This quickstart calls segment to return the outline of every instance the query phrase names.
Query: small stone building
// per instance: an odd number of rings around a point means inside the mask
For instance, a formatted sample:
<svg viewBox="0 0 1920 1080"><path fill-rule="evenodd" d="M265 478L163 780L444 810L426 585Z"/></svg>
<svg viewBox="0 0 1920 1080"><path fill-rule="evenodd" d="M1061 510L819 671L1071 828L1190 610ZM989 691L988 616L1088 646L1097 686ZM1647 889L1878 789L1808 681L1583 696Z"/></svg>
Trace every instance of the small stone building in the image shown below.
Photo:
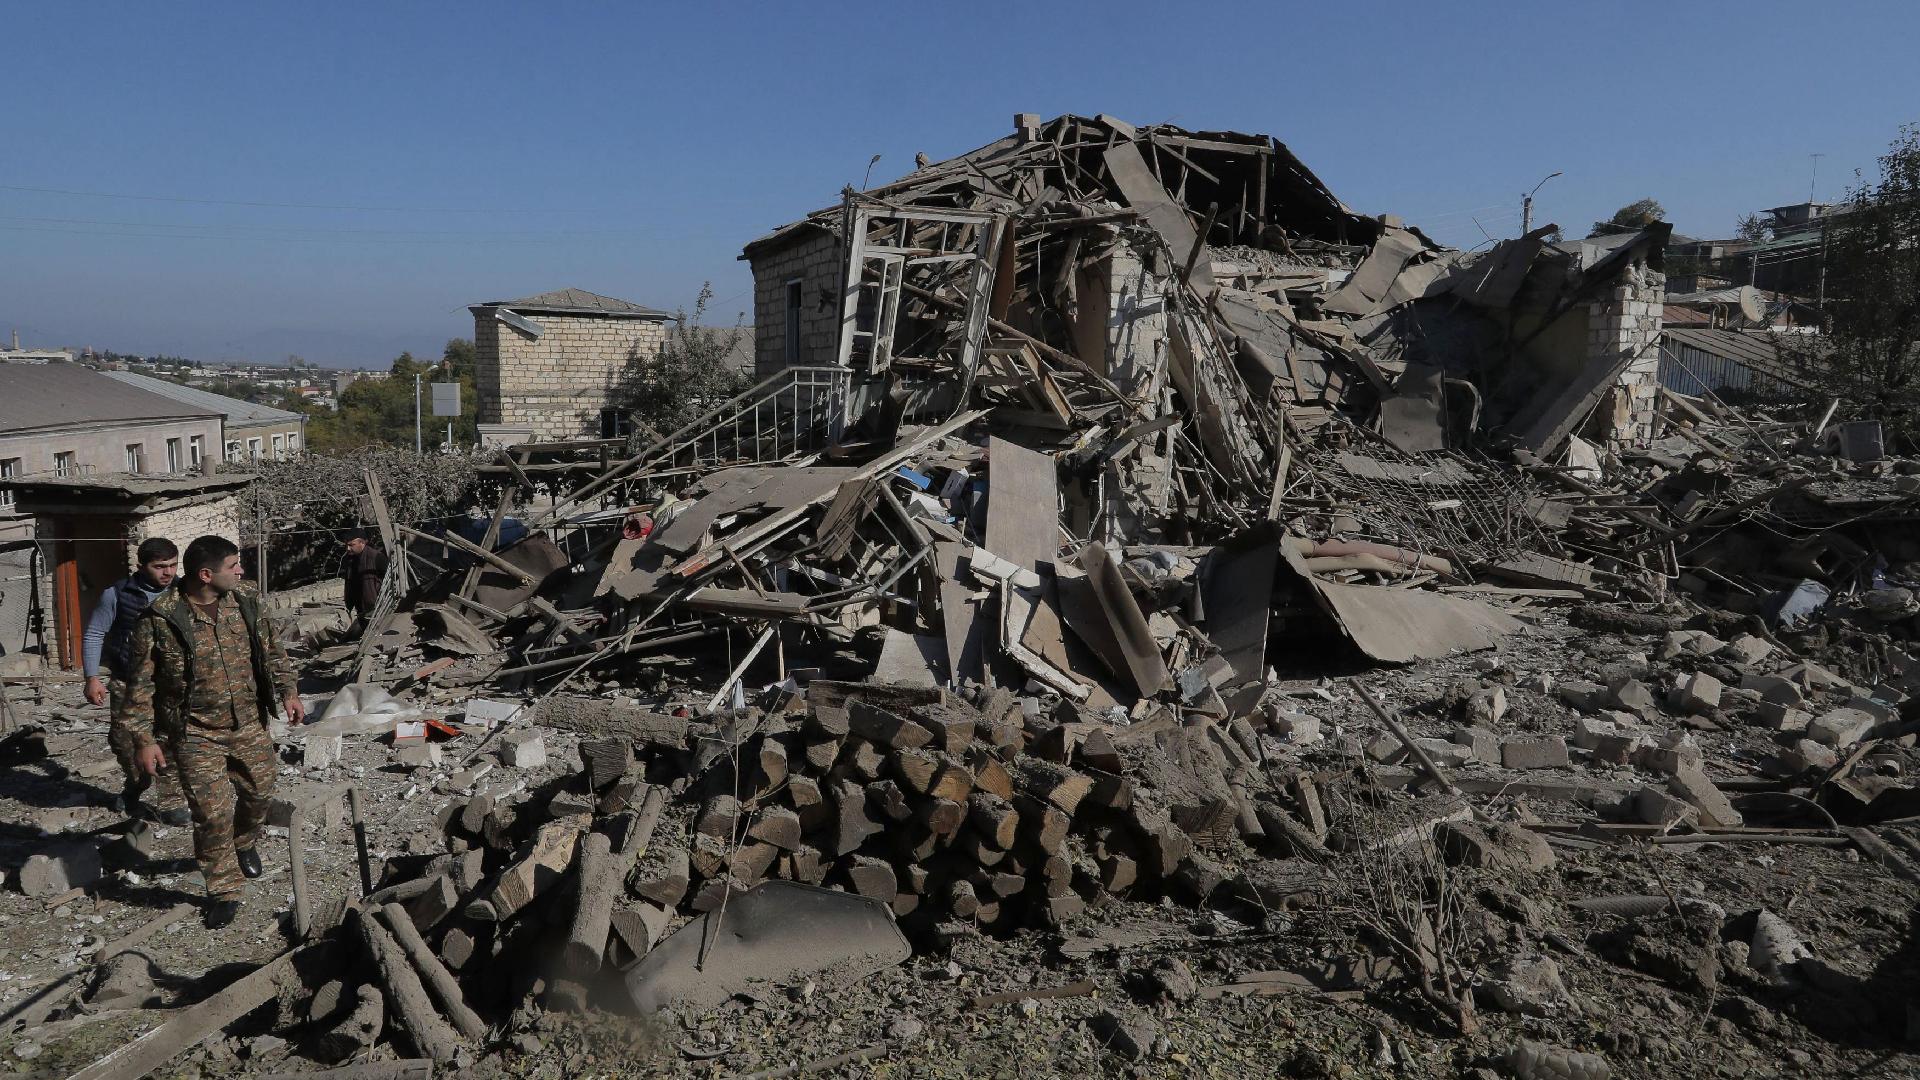
<svg viewBox="0 0 1920 1080"><path fill-rule="evenodd" d="M740 258L748 262L754 278L754 378L759 381L784 368L796 366L828 366L836 364L841 315L840 294L845 274L846 246L838 234L810 219L793 223L747 244Z"/></svg>
<svg viewBox="0 0 1920 1080"><path fill-rule="evenodd" d="M79 669L84 626L103 589L133 570L138 545L153 536L169 538L183 551L194 538L212 533L239 543L238 492L255 478L250 474L225 473L209 476L153 476L118 474L38 478L3 482L21 512L34 520L35 532L52 570L52 621L60 666L69 670Z"/></svg>
<svg viewBox="0 0 1920 1080"><path fill-rule="evenodd" d="M484 446L600 437L601 411L609 393L631 361L655 356L665 341L670 314L641 305L572 288L516 299L474 305L479 433Z"/></svg>

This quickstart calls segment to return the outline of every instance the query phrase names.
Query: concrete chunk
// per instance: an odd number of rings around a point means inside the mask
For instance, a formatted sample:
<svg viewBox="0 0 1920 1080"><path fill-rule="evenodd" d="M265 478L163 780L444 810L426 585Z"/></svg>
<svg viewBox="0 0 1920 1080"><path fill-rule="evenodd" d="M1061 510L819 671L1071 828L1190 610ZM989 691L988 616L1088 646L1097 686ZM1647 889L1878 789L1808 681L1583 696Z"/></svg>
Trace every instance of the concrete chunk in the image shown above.
<svg viewBox="0 0 1920 1080"><path fill-rule="evenodd" d="M1755 715L1759 722L1776 731L1793 732L1806 731L1811 719L1810 714L1800 709L1785 704L1763 700L1755 709Z"/></svg>
<svg viewBox="0 0 1920 1080"><path fill-rule="evenodd" d="M527 769L545 767L548 759L543 740L538 731L520 730L507 733L501 737L501 759L505 765Z"/></svg>
<svg viewBox="0 0 1920 1080"><path fill-rule="evenodd" d="M1698 820L1699 810L1689 803L1655 787L1649 786L1641 788L1630 803L1634 816L1641 822L1663 828L1670 828L1681 823Z"/></svg>
<svg viewBox="0 0 1920 1080"><path fill-rule="evenodd" d="M1837 748L1845 748L1858 742L1879 723L1872 714L1848 706L1831 711L1812 721L1807 728L1808 736L1818 742Z"/></svg>
<svg viewBox="0 0 1920 1080"><path fill-rule="evenodd" d="M1689 768L1676 773L1669 779L1668 788L1671 793L1699 810L1701 824L1712 827L1733 828L1743 825L1743 818L1723 793L1700 771Z"/></svg>
<svg viewBox="0 0 1920 1080"><path fill-rule="evenodd" d="M1653 690L1638 679L1624 679L1613 684L1611 688L1611 699L1617 707L1641 716L1649 715L1657 711L1657 703Z"/></svg>
<svg viewBox="0 0 1920 1080"><path fill-rule="evenodd" d="M1500 741L1497 735L1488 729L1476 727L1464 726L1455 729L1450 737L1451 741L1466 748L1470 759L1492 765L1501 764L1501 752Z"/></svg>
<svg viewBox="0 0 1920 1080"><path fill-rule="evenodd" d="M1760 663L1773 651L1773 645L1765 639L1752 634L1740 634L1717 650L1715 656L1741 668L1751 667Z"/></svg>
<svg viewBox="0 0 1920 1080"><path fill-rule="evenodd" d="M1501 743L1501 754L1503 767L1515 770L1564 767L1568 765L1570 760L1565 739L1559 736L1529 736L1504 739Z"/></svg>
<svg viewBox="0 0 1920 1080"><path fill-rule="evenodd" d="M1764 701L1790 706L1797 706L1803 704L1804 696L1799 685L1787 679L1777 676L1763 675L1748 675L1743 677L1739 688L1756 691L1761 694Z"/></svg>
<svg viewBox="0 0 1920 1080"><path fill-rule="evenodd" d="M1695 673L1684 680L1677 688L1674 701L1681 711L1696 714L1703 714L1718 708L1721 699L1722 685L1719 680L1708 674Z"/></svg>

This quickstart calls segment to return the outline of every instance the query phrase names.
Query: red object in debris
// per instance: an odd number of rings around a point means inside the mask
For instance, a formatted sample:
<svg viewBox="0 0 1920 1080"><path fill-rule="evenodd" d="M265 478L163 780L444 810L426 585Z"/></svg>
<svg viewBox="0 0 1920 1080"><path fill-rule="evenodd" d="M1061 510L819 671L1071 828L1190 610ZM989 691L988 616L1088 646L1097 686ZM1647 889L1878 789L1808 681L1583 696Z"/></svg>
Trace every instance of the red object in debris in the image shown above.
<svg viewBox="0 0 1920 1080"><path fill-rule="evenodd" d="M624 539L644 539L653 531L654 523L650 515L643 513L629 514L623 521L622 534Z"/></svg>
<svg viewBox="0 0 1920 1080"><path fill-rule="evenodd" d="M441 720L428 718L424 722L428 739L432 741L440 741L459 737L463 732L458 728Z"/></svg>

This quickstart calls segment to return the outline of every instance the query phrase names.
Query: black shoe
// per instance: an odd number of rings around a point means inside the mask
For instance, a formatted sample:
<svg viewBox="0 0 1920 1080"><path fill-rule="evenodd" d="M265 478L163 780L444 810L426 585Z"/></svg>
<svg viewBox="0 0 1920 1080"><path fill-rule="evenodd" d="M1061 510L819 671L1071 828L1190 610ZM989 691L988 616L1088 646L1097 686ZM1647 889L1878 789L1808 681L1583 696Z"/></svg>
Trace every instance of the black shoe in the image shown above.
<svg viewBox="0 0 1920 1080"><path fill-rule="evenodd" d="M240 900L210 900L202 916L205 928L215 930L225 928L233 922L240 907Z"/></svg>
<svg viewBox="0 0 1920 1080"><path fill-rule="evenodd" d="M153 815L160 824L176 827L184 827L191 823L190 813L186 807L175 807L163 810L155 808Z"/></svg>
<svg viewBox="0 0 1920 1080"><path fill-rule="evenodd" d="M139 818L143 808L139 797L147 790L148 783L127 783L112 804L113 812L132 818Z"/></svg>
<svg viewBox="0 0 1920 1080"><path fill-rule="evenodd" d="M236 858L242 873L247 879L258 879L263 873L262 861L256 848L236 850Z"/></svg>

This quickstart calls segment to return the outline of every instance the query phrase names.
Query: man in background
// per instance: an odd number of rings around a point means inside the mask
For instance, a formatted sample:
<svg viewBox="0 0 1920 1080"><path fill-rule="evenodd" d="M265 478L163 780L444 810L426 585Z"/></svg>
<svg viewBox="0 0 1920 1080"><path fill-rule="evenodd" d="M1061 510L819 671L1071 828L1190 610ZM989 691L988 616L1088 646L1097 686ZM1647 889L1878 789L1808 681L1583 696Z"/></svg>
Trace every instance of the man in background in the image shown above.
<svg viewBox="0 0 1920 1080"><path fill-rule="evenodd" d="M136 746L131 730L119 719L130 663L130 645L134 626L153 600L171 587L178 573L178 548L168 539L153 536L140 544L136 553L137 571L104 589L82 637L86 700L97 706L112 704L108 741L124 775L118 810L135 819L141 815L140 797L155 781L135 761ZM156 808L152 815L165 824L180 826L188 823L189 813L168 791L167 808Z"/></svg>
<svg viewBox="0 0 1920 1080"><path fill-rule="evenodd" d="M198 538L187 547L180 586L157 597L134 627L128 689L116 718L128 724L138 745L136 759L146 774L155 775L171 761L179 774L192 817L195 854L209 897L203 920L210 930L228 926L238 913L244 881L264 873L257 844L279 763L268 724L282 706L295 726L306 718L292 667L255 592L242 584L239 549L225 538L211 535Z"/></svg>
<svg viewBox="0 0 1920 1080"><path fill-rule="evenodd" d="M363 532L356 531L348 536L342 570L345 604L353 622L352 634L357 635L377 605L387 566L387 554Z"/></svg>

